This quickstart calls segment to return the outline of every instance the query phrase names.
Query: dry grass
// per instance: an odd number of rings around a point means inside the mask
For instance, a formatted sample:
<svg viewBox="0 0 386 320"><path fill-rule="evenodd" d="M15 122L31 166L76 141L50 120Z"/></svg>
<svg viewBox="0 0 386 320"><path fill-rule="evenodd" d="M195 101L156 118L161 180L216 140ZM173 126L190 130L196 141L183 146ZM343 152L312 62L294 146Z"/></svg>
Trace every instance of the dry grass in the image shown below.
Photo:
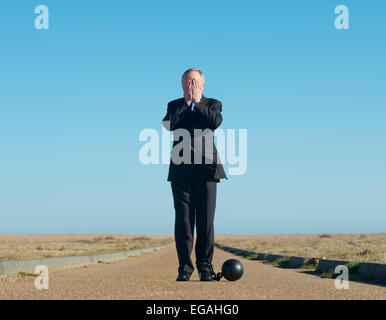
<svg viewBox="0 0 386 320"><path fill-rule="evenodd" d="M357 261L375 262L386 263L386 233L381 234L313 234L271 235L216 235L216 242L222 245L266 253L302 256Z"/></svg>
<svg viewBox="0 0 386 320"><path fill-rule="evenodd" d="M173 241L173 237L169 235L146 235L118 234L58 234L36 235L16 235L0 234L0 260L9 260L35 258L65 256L73 256L99 253L120 251L150 247L166 244Z"/></svg>

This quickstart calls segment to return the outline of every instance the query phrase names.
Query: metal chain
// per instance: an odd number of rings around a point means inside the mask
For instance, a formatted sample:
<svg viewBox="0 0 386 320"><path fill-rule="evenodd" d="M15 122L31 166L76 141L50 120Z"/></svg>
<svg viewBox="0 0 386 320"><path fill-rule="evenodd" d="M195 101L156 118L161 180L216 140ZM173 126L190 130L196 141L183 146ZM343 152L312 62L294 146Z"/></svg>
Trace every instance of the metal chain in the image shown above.
<svg viewBox="0 0 386 320"><path fill-rule="evenodd" d="M210 269L210 273L212 276L216 281L220 281L220 280L222 276L221 272L218 272L217 275L214 271L213 266L211 263L209 267Z"/></svg>

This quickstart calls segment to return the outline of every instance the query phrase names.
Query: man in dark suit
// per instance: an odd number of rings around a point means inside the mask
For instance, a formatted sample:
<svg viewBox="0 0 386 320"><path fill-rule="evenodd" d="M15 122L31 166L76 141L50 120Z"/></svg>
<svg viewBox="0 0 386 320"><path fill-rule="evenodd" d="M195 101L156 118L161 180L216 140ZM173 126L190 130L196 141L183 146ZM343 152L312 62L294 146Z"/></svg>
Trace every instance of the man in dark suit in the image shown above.
<svg viewBox="0 0 386 320"><path fill-rule="evenodd" d="M175 212L175 226L174 230L176 246L179 262L177 281L188 281L194 269L190 256L192 251L195 225L197 229L197 236L195 248L196 258L196 265L201 281L213 281L213 268L212 263L214 248L214 217L216 202L216 184L222 179L227 178L217 152L214 142L213 132L222 123L222 103L216 99L208 98L202 95L205 83L204 76L200 70L192 68L186 71L182 77L182 85L185 97L168 102L167 113L163 120L163 124L166 129L173 131L174 139L172 154L167 181L171 181Z"/></svg>

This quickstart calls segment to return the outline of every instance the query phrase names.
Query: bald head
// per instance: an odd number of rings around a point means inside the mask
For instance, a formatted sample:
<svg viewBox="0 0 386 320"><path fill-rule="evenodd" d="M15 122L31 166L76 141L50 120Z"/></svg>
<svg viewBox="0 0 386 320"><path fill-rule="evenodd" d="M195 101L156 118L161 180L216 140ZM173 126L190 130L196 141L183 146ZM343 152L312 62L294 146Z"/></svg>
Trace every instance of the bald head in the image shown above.
<svg viewBox="0 0 386 320"><path fill-rule="evenodd" d="M187 88L187 84L194 79L200 84L201 90L205 89L204 88L205 83L205 79L203 73L198 69L193 68L186 70L182 76L181 82L182 80L182 86L184 90Z"/></svg>

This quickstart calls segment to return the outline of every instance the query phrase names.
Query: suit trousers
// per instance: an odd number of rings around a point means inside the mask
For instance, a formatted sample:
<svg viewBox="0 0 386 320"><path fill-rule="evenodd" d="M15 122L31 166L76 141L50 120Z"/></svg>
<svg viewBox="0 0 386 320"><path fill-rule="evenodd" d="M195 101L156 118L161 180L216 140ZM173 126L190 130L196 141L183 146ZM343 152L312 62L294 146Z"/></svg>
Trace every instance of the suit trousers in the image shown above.
<svg viewBox="0 0 386 320"><path fill-rule="evenodd" d="M178 272L184 272L191 273L195 270L190 256L193 248L194 230L196 224L197 236L195 247L196 261L197 272L210 271L214 249L214 218L216 203L216 199L217 181L206 181L198 182L193 180L191 181L171 181L171 186L173 194L175 213L175 226L174 230L175 240L179 263Z"/></svg>

